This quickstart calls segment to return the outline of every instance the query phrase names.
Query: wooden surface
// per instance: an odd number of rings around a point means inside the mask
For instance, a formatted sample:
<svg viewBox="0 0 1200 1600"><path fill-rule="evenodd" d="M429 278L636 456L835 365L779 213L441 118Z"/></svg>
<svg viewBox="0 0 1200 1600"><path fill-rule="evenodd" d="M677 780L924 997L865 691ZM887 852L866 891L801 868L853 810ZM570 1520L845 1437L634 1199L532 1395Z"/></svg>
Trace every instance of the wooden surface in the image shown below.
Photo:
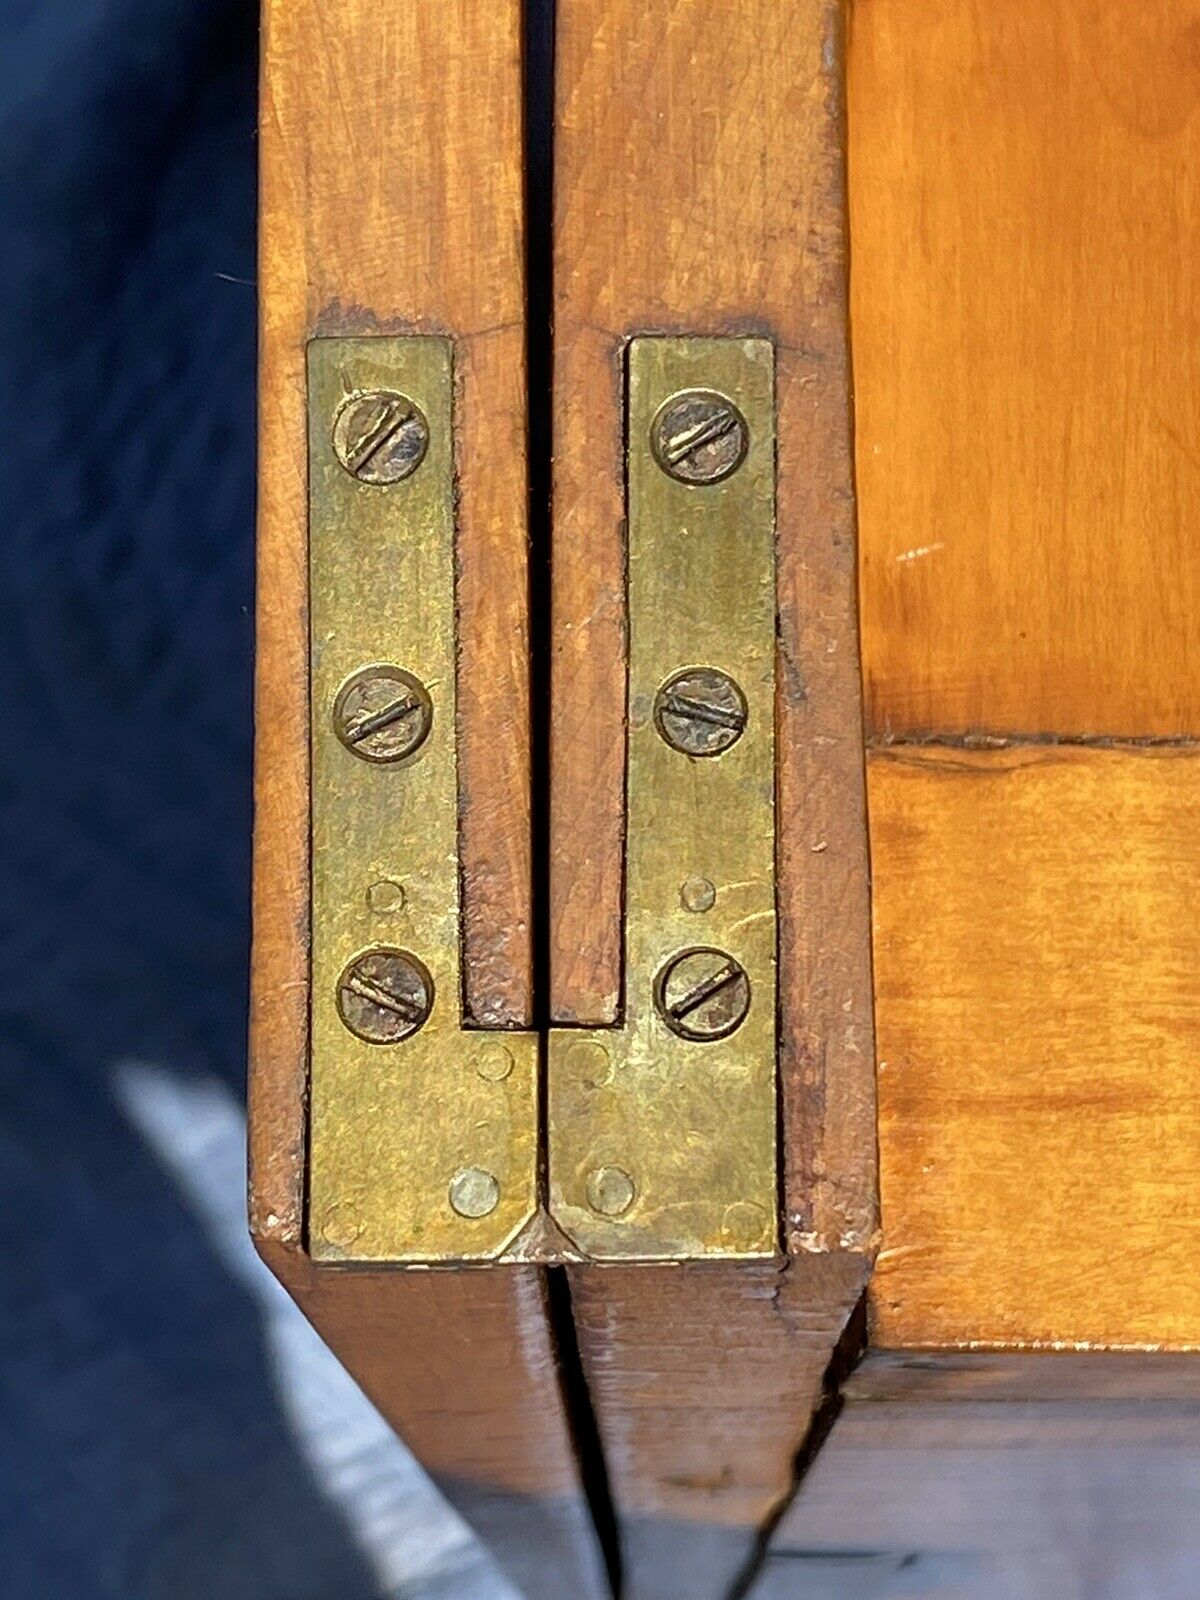
<svg viewBox="0 0 1200 1600"><path fill-rule="evenodd" d="M853 644L853 539L847 440L842 147L840 117L840 6L826 0L782 8L768 0L740 6L737 26L702 0L674 0L651 10L626 0L574 0L558 21L555 211L554 567L551 928L553 1008L559 1021L602 1024L615 1018L620 985L620 910L624 760L624 589L621 349L631 332L761 333L778 343L780 590L785 649L780 710L796 764L781 773L786 806L808 789L800 737L822 713L805 704L802 686L817 683L836 723L836 744L827 748L828 782L848 817L860 815L860 755L851 729L858 693ZM846 839L825 862L816 836L797 844L808 877L826 885L831 900L857 847ZM789 896L798 894L795 860L782 863ZM842 980L858 987L862 970Z"/></svg>
<svg viewBox="0 0 1200 1600"><path fill-rule="evenodd" d="M869 780L884 1236L873 1296L875 1338L887 1344L1079 1342L1181 1346L1200 1342L1194 1195L1200 1170L1195 929L1197 789L1197 605L1200 577L1196 307L1186 249L1200 204L1200 7L1195 0L1054 0L1032 9L1016 0L857 0L849 59L852 310L864 667L872 751ZM990 748L981 733L1012 735L1007 748Z"/></svg>
<svg viewBox="0 0 1200 1600"><path fill-rule="evenodd" d="M1195 734L1196 321L1185 247L1195 216L1199 7L1194 0L1101 1L856 0L850 70L853 299L865 667L868 675L885 1244L872 1302L875 1337L891 1344L1198 1344L1195 1089L1195 751L1130 743ZM551 919L552 1011L564 1023L613 1022L620 988L625 659L621 351L632 332L755 332L775 339L779 357L781 988L789 1266L777 1283L736 1270L703 1285L665 1269L572 1272L581 1354L595 1402L636 1600L707 1600L752 1552L754 1526L778 1501L874 1244L873 1049L855 627L837 0L746 0L735 23L701 0L576 0L560 9L557 71ZM422 4L389 13L269 0L263 135L263 450L253 1208L261 1244L353 1356L394 1414L407 1410L430 1451L459 1450L473 1482L533 1506L579 1504L551 1335L535 1274L471 1275L450 1291L397 1276L310 1283L300 1244L306 893L303 343L314 333L417 327L458 336L462 553L464 849L469 1010L477 1021L517 1022L529 1013L528 751L512 706L525 704L523 369L517 9ZM475 1317L508 1332L467 1385L432 1386L462 1408L457 1423L413 1391L393 1330L431 1352L455 1303L448 1352ZM954 1450L1022 1437L1018 1414L975 1401ZM481 1460L471 1417L512 1446ZM1014 748L963 748L979 730L1018 735ZM1176 1448L1170 1423L1152 1417L1146 1448ZM978 1480L1019 1520L1003 1474ZM906 1445L886 1465L904 1481L919 1462ZM936 1426L913 1417L919 1449L939 1450ZM1118 1495L1108 1469L1077 1492Z"/></svg>
<svg viewBox="0 0 1200 1600"><path fill-rule="evenodd" d="M1200 657L1194 623L1200 587L1200 319L1189 247L1200 213L1200 0L854 0L850 57L852 284L864 654L869 725L873 733L962 732L1158 737L1200 733Z"/></svg>
<svg viewBox="0 0 1200 1600"><path fill-rule="evenodd" d="M267 0L264 12L260 198L260 475L251 1113L252 1214L264 1238L299 1238L293 1173L302 1156L306 1070L308 880L307 523L305 346L312 336L415 329L453 333L458 383L459 558L460 666L460 784L462 788L466 986L470 1011L477 1021L521 1022L529 1013L529 766L524 719L512 710L527 703L523 313L519 6L425 3L386 13L325 0ZM499 704L504 706L505 740L486 740Z"/></svg>
<svg viewBox="0 0 1200 1600"><path fill-rule="evenodd" d="M1083 1350L967 1350L949 1348L916 1350L872 1349L840 1387L846 1402L874 1401L933 1402L964 1401L1171 1401L1200 1402L1200 1362L1193 1353Z"/></svg>
<svg viewBox="0 0 1200 1600"><path fill-rule="evenodd" d="M305 344L311 336L411 329L452 334L456 356L460 666L460 770L467 1009L477 1023L524 1022L530 1010L528 659L526 632L521 40L518 0L482 8L466 0L432 0L386 9L324 0L266 0L261 131L261 392L255 917L250 1098L251 1224L260 1249L350 1369L531 1596L571 1590L597 1600L604 1586L580 1485L543 1277L535 1270L461 1275L315 1271L303 1252L308 883Z"/></svg>
<svg viewBox="0 0 1200 1600"><path fill-rule="evenodd" d="M636 1269L578 1267L570 1270L577 1335L619 1519L624 1571L623 1600L725 1600L754 1559L759 1532L792 1491L795 1458L825 1397L828 1371L864 1289L869 1263L861 1253L804 1253L778 1265L651 1267Z"/></svg>
<svg viewBox="0 0 1200 1600"><path fill-rule="evenodd" d="M1195 307L1186 254L1197 208L1200 7L1188 0L1127 4L856 0L849 67L852 293L864 668L867 693L883 1239L869 1304L874 1351L844 1387L845 1408L775 1533L752 1600L928 1593L972 1600L1191 1597L1195 1588L1196 1397L1200 1357L1120 1349L1200 1346L1195 1195L1200 1169L1195 897L1200 790L1194 619L1197 611ZM939 1347L995 1344L994 1355Z"/></svg>
<svg viewBox="0 0 1200 1600"><path fill-rule="evenodd" d="M875 1237L874 1090L846 319L840 7L834 0L748 0L736 18L701 0L680 0L648 9L629 0L575 0L558 11L556 144L551 943L553 1013L559 1021L601 1025L616 1018L620 991L625 686L622 365L624 341L634 333L763 334L776 342L780 647L778 664L781 1064L789 1261L776 1267L572 1269L578 1336L622 1529L628 1600L716 1600L753 1555L757 1527L785 1496L825 1370L861 1291Z"/></svg>
<svg viewBox="0 0 1200 1600"><path fill-rule="evenodd" d="M295 1072L303 1026L307 869L306 726L304 346L314 334L426 331L453 335L456 361L460 638L459 713L466 994L469 1014L484 1026L527 1021L530 995L528 683L520 9L515 0L482 9L466 0L431 0L388 10L324 0L265 0L261 144L261 422L258 811L256 1028L260 1063L268 1050L282 1053Z"/></svg>
<svg viewBox="0 0 1200 1600"><path fill-rule="evenodd" d="M526 1600L560 1600L564 1585L582 1600L608 1600L609 1592L587 1502L580 1492L575 1442L566 1424L560 1356L546 1299L545 1274L535 1267L459 1273L386 1271L338 1272L316 1267L301 1253L259 1244L264 1257L350 1372L491 1552L501 1569Z"/></svg>
<svg viewBox="0 0 1200 1600"><path fill-rule="evenodd" d="M990 752L914 746L876 752L870 764L884 1242L873 1287L876 1341L887 1346L1054 1341L1103 1345L1200 1346L1200 1239L1195 1202L1200 1176L1200 1085L1196 1073L1200 946L1194 910L1200 879L1200 751L1027 746Z"/></svg>
<svg viewBox="0 0 1200 1600"><path fill-rule="evenodd" d="M780 658L778 662L780 971L789 1218L796 1235L813 1249L839 1239L860 1248L874 1229L873 1083L866 849L855 604L854 521L847 359L840 14L836 0L811 0L784 10L765 0L742 7L737 30L701 0L681 0L652 14L626 0L576 0L559 19L557 47L555 448L551 938L553 1008L559 1021L612 1022L620 988L624 719L621 350L635 331L732 332L752 327L777 341Z"/></svg>
<svg viewBox="0 0 1200 1600"><path fill-rule="evenodd" d="M1152 1377L1128 1380L1139 1401L1062 1393L1058 1398L971 1398L957 1373L943 1389L929 1388L919 1399L867 1397L851 1381L845 1411L779 1526L750 1600L879 1600L903 1594L938 1600L1095 1600L1191 1600L1200 1559L1195 1507L1200 1485L1200 1404L1193 1381L1190 1394L1150 1399ZM1124 1358L1149 1376L1161 1358L1140 1354ZM1078 1371L1091 1358L1065 1357ZM959 1356L958 1369L981 1358ZM1056 1359L1024 1356L1025 1362Z"/></svg>

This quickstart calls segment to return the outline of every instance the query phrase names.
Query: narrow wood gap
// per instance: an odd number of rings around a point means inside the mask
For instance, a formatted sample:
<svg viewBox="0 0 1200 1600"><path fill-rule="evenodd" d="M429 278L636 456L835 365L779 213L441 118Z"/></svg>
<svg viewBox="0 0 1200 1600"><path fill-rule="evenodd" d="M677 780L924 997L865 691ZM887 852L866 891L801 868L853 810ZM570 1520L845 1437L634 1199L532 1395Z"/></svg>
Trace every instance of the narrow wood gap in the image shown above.
<svg viewBox="0 0 1200 1600"><path fill-rule="evenodd" d="M577 1337L569 1275L565 1267L550 1267L545 1270L550 1328L555 1343L562 1393L574 1440L582 1487L591 1513L613 1600L621 1600L623 1576L619 1527L595 1411L587 1381Z"/></svg>
<svg viewBox="0 0 1200 1600"><path fill-rule="evenodd" d="M866 745L869 752L885 752L891 749L942 747L976 751L999 750L1026 747L1061 747L1108 749L1179 749L1200 748L1200 736L1187 735L1137 736L1007 732L999 733L977 732L925 732L899 734L893 733L868 735Z"/></svg>
<svg viewBox="0 0 1200 1600"><path fill-rule="evenodd" d="M550 821L551 658L552 644L551 543L553 327L554 29L555 0L524 0L525 275L529 573L531 910L532 981L531 1016L539 1037L539 1197L543 1208L547 1202L547 1082L548 1032L551 1024ZM548 1319L555 1350L562 1397L578 1463L580 1478L614 1600L620 1600L622 1581L619 1529L597 1420L580 1351L567 1271L561 1267L543 1268Z"/></svg>
<svg viewBox="0 0 1200 1600"><path fill-rule="evenodd" d="M794 1460L791 1486L759 1530L754 1547L743 1570L727 1593L726 1600L747 1600L762 1574L776 1530L803 1487L804 1481L830 1435L844 1406L842 1387L865 1354L867 1347L867 1299L864 1293L836 1345L822 1381L822 1391Z"/></svg>
<svg viewBox="0 0 1200 1600"><path fill-rule="evenodd" d="M532 973L531 1022L539 1034L540 1080L538 1101L539 1199L544 1208L547 1200L547 1127L546 1036L550 1023L550 965L549 874L550 870L551 602L551 502L553 333L552 328L553 260L552 215L554 92L554 0L526 0L524 14L523 94L524 98L526 362L529 582L531 895L530 900Z"/></svg>

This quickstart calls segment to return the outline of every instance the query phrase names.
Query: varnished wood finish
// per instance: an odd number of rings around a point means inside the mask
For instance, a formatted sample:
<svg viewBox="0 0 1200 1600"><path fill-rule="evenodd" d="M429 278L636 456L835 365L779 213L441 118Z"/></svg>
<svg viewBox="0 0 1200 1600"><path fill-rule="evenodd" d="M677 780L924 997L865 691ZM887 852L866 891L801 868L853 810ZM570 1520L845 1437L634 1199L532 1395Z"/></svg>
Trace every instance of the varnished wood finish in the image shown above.
<svg viewBox="0 0 1200 1600"><path fill-rule="evenodd" d="M317 334L413 329L453 334L458 386L460 636L471 640L459 671L467 991L477 1021L522 1022L529 1014L528 721L512 710L527 703L521 105L519 6L425 3L386 12L323 0L266 0L264 19L261 155L261 327L255 931L253 987L252 1180L267 1236L299 1233L291 1176L302 1151L307 1011L308 855L305 346ZM498 720L507 729L505 740L488 738Z"/></svg>
<svg viewBox="0 0 1200 1600"><path fill-rule="evenodd" d="M588 1505L580 1490L575 1445L565 1425L559 1351L552 1331L543 1272L533 1267L462 1273L386 1271L339 1272L315 1267L302 1253L260 1243L261 1252L317 1328L445 1494L489 1548L503 1572L527 1600L560 1600L564 1592L590 1600L608 1600L608 1590Z"/></svg>
<svg viewBox="0 0 1200 1600"><path fill-rule="evenodd" d="M852 277L864 666L874 751L870 771L884 1241L873 1296L876 1336L891 1345L963 1342L1185 1345L1200 1340L1193 1211L1200 1104L1192 1071L1197 1033L1192 923L1197 805L1195 626L1200 570L1195 311L1185 249L1199 205L1200 6L1193 0L1121 4L863 0L854 7L849 66ZM1008 748L966 748L982 729L1014 736ZM1106 734L1152 743L1099 749Z"/></svg>
<svg viewBox="0 0 1200 1600"><path fill-rule="evenodd" d="M313 335L416 331L447 333L455 338L460 630L460 754L466 995L470 1016L484 1026L527 1022L530 982L528 671L520 9L514 0L484 9L463 0L430 0L387 10L325 0L266 0L264 21L261 205L261 594L258 701L260 846L257 884L262 972L256 986L260 1044L298 1059L303 993L282 985L303 983L307 812L305 751L307 642L303 620L305 495L304 346Z"/></svg>
<svg viewBox="0 0 1200 1600"><path fill-rule="evenodd" d="M1023 1368L1041 1368L1037 1399L997 1384L996 1358L959 1354L943 1372L925 1370L917 1395L897 1383L904 1355L871 1356L846 1387L846 1409L780 1525L750 1600L794 1600L817 1593L829 1600L865 1600L899 1593L970 1600L1089 1600L1100 1593L1112 1600L1190 1600L1200 1553L1194 1509L1200 1482L1197 1381L1180 1387L1179 1360L1141 1353L1119 1357L1024 1355ZM1112 1390L1087 1378L1097 1365L1107 1371Z"/></svg>
<svg viewBox="0 0 1200 1600"><path fill-rule="evenodd" d="M780 1530L759 1595L789 1592L796 1552L914 1540L909 1480L939 1515L959 1483L976 1484L954 1531L996 1566L996 1521L1062 1534L1041 1512L1061 1478L1156 1516L1103 1451L1122 1441L1154 1472L1194 1472L1175 1413L1129 1414L1111 1391L1194 1405L1190 1368L1121 1368L1118 1352L1051 1369L1030 1344L1198 1346L1194 1054L1197 725L1197 342L1186 248L1198 206L1200 1L855 0L850 58L852 291L879 1029L884 1245L870 1305L874 1340L931 1351L926 1387L873 1358L849 1387L843 1421ZM875 1234L873 1041L858 697L838 0L746 0L735 17L704 0L573 0L559 7L556 125L551 1003L563 1023L613 1022L620 992L625 665L621 350L633 332L755 333L775 339L779 360L781 1072L789 1261L772 1269L572 1268L575 1317L626 1548L629 1600L721 1596L783 1495L829 1360L867 1276ZM595 1584L541 1282L534 1269L453 1279L314 1275L301 1250L306 870L303 343L314 333L416 327L459 337L464 763L468 1000L476 1020L514 1023L528 1014L528 808L525 698L523 358L517 9L425 2L383 14L321 0L268 0L264 92L263 454L252 1211L261 1249L466 1507L532 1507L521 1537L563 1542L576 1594ZM993 1363L938 1388L965 1342L997 1345ZM991 1470L1013 1442L1036 1469Z"/></svg>
<svg viewBox="0 0 1200 1600"><path fill-rule="evenodd" d="M724 1600L753 1559L758 1533L791 1491L794 1461L823 1396L831 1359L863 1292L869 1263L861 1253L846 1251L795 1255L779 1265L572 1269L571 1278L576 1327L618 1511L625 1572L624 1600Z"/></svg>
<svg viewBox="0 0 1200 1600"><path fill-rule="evenodd" d="M620 382L622 342L635 331L733 332L753 326L777 342L780 655L778 673L780 958L788 1209L795 1236L818 1249L837 1239L862 1247L874 1228L873 1083L866 849L858 672L847 336L840 7L834 0L806 0L784 12L766 0L742 8L735 30L710 5L684 0L649 15L630 1L577 0L560 19L558 43L557 243L555 423L552 999L560 1020L599 1024L612 1020L619 984L624 668L622 618L624 581Z"/></svg>
<svg viewBox="0 0 1200 1600"><path fill-rule="evenodd" d="M1194 1195L1200 1174L1194 917L1200 789L1194 626L1199 570L1195 308L1186 251L1199 202L1200 8L1193 0L1054 0L1033 9L1017 0L855 0L849 61L852 282L864 667L867 683L883 1241L869 1301L874 1350L842 1390L846 1406L779 1527L752 1599L926 1591L983 1600L1192 1594L1198 1553L1192 1531L1200 1328Z"/></svg>
<svg viewBox="0 0 1200 1600"><path fill-rule="evenodd" d="M783 1121L789 1260L778 1268L572 1269L577 1324L623 1534L630 1600L705 1600L722 1594L752 1552L757 1528L786 1493L825 1369L866 1278L875 1225L873 1058L847 349L840 6L833 0L751 0L732 15L700 0L644 7L627 0L575 0L558 10L556 147L551 958L553 1011L561 1021L603 1024L616 1016L620 984L625 679L622 418L622 344L633 333L760 334L775 340L778 366L779 876Z"/></svg>
<svg viewBox="0 0 1200 1600"><path fill-rule="evenodd" d="M741 5L736 20L700 0L676 0L649 10L627 0L574 0L558 17L555 210L554 716L552 762L552 1002L559 1021L601 1024L614 1020L619 997L624 757L624 588L621 351L633 332L761 333L778 343L780 602L784 625L783 730L794 763L782 772L785 807L811 791L797 749L819 712L805 702L805 688L817 685L837 741L824 778L851 819L861 812L860 753L850 730L858 696L853 613L853 502L848 447L840 5L820 0L782 8L768 0ZM848 841L827 863L785 825L783 847L804 853L805 877L835 881ZM784 859L785 893L799 894L797 863Z"/></svg>
<svg viewBox="0 0 1200 1600"><path fill-rule="evenodd" d="M886 1232L873 1287L876 1338L888 1346L1051 1341L1105 1345L1200 1346L1200 1235L1193 1220L1200 1175L1200 1094L1196 1074L1198 936L1193 911L1200 880L1200 751L1026 746L1010 750L964 751L938 746L876 752L870 766L880 1083L881 1197Z"/></svg>
<svg viewBox="0 0 1200 1600"><path fill-rule="evenodd" d="M1111 1400L1200 1403L1200 1363L1192 1353L1094 1350L986 1351L954 1349L895 1350L873 1349L840 1387L845 1402L883 1401L952 1403L961 1401L1084 1402Z"/></svg>
<svg viewBox="0 0 1200 1600"><path fill-rule="evenodd" d="M1194 624L1200 591L1200 333L1190 248L1200 209L1200 0L854 0L849 69L852 280L864 655L869 725L873 733L960 732L1158 737L1200 733L1200 669Z"/></svg>
<svg viewBox="0 0 1200 1600"><path fill-rule="evenodd" d="M261 493L259 535L255 933L250 1097L251 1225L260 1250L363 1386L484 1535L527 1595L602 1594L603 1582L580 1486L542 1277L535 1268L458 1275L314 1269L303 1251L308 885L305 344L313 335L419 330L453 335L456 363L460 665L460 754L466 995L473 1020L497 1025L526 1021L530 1010L529 775L527 673L521 8L515 0L480 8L469 0L430 0L384 9L338 0L266 0L261 139Z"/></svg>

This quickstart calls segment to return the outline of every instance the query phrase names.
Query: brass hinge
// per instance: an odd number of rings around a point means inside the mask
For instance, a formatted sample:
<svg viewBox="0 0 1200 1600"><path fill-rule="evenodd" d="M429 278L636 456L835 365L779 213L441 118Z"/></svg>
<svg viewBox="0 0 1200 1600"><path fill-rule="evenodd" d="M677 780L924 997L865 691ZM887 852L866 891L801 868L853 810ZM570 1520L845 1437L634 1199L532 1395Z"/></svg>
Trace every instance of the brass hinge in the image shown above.
<svg viewBox="0 0 1200 1600"><path fill-rule="evenodd" d="M779 1248L776 1130L775 689L775 417L773 347L762 339L636 338L628 349L629 648L624 1008L618 1028L551 1030L548 1043L547 1206L555 1224L519 1238L539 1212L538 1041L534 1034L480 1032L462 1027L456 748L452 347L442 337L318 339L309 346L312 831L311 1074L308 1218L310 1252L317 1260L425 1265L493 1261L531 1251L596 1260L678 1260L772 1256Z"/></svg>
<svg viewBox="0 0 1200 1600"><path fill-rule="evenodd" d="M312 873L309 1250L319 1260L412 1263L488 1260L499 1257L537 1210L537 1039L533 1034L473 1032L462 1027L458 835L452 346L444 337L402 336L314 340L308 351L311 659Z"/></svg>
<svg viewBox="0 0 1200 1600"><path fill-rule="evenodd" d="M629 648L624 1008L618 1029L554 1029L549 1044L549 1173L551 1214L564 1233L591 1259L673 1260L770 1255L778 1249L776 1074L775 734L775 418L773 346L762 339L644 338L629 345L627 422Z"/></svg>

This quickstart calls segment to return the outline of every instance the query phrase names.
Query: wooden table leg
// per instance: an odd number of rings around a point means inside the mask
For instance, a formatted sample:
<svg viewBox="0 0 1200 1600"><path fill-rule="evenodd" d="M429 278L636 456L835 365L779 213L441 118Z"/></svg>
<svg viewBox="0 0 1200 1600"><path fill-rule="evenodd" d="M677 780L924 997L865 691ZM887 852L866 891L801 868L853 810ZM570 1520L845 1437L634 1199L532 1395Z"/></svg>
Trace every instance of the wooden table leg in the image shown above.
<svg viewBox="0 0 1200 1600"><path fill-rule="evenodd" d="M360 1382L529 1595L599 1597L606 1589L581 1485L544 1270L534 1265L434 1274L378 1266L347 1271L309 1260L304 1231L308 997L309 854L306 344L316 336L437 333L453 341L456 382L460 674L458 684L465 1019L489 1029L530 1024L530 778L528 712L521 8L517 1L431 0L389 8L335 0L266 0L262 100L262 243L261 476L254 979L251 1096L251 1225L260 1250Z"/></svg>
<svg viewBox="0 0 1200 1600"><path fill-rule="evenodd" d="M624 1548L628 1595L643 1600L723 1596L753 1552L759 1529L790 1489L793 1464L866 1281L875 1234L873 1054L847 338L841 6L831 0L754 0L729 11L693 0L646 8L627 0L575 0L560 11L557 43L553 596L552 1007L560 1024L603 1027L617 1022L622 988L626 657L623 367L627 342L638 334L755 335L773 343L777 368L779 657L777 663L780 1064L785 1252L773 1263L574 1267L571 1275L580 1346L605 1447Z"/></svg>

